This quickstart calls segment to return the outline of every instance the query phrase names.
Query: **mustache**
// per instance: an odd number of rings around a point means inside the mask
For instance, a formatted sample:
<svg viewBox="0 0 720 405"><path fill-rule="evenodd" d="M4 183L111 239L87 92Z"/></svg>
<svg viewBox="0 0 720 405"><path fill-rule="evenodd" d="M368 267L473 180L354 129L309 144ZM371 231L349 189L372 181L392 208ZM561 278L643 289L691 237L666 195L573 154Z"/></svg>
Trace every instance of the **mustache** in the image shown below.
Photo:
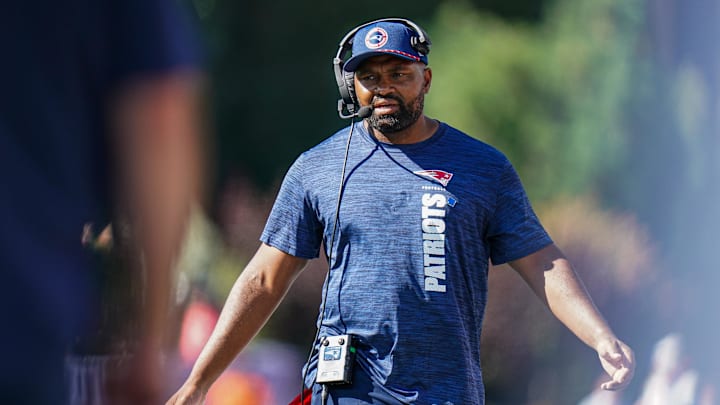
<svg viewBox="0 0 720 405"><path fill-rule="evenodd" d="M381 100L393 100L397 102L401 105L404 105L404 101L399 97L395 95L388 95L384 96L374 96L371 101L371 105L373 105L377 102Z"/></svg>

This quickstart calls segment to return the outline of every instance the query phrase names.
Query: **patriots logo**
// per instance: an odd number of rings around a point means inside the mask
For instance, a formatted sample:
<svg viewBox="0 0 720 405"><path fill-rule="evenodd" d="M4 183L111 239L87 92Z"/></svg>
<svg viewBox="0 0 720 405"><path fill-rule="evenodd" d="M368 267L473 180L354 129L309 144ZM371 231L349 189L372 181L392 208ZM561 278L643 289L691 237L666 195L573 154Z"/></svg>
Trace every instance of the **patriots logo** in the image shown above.
<svg viewBox="0 0 720 405"><path fill-rule="evenodd" d="M377 27L368 32L365 38L365 46L370 49L377 49L383 47L387 43L388 39L388 34L383 28Z"/></svg>
<svg viewBox="0 0 720 405"><path fill-rule="evenodd" d="M413 172L414 174L433 180L437 181L443 185L443 186L447 186L454 174L441 170L422 170Z"/></svg>

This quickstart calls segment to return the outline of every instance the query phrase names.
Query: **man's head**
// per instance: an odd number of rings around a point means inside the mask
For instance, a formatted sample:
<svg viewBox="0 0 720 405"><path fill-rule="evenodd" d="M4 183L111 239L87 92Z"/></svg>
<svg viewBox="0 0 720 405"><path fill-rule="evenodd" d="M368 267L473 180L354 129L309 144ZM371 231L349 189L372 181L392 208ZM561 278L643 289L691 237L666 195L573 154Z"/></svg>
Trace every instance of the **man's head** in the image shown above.
<svg viewBox="0 0 720 405"><path fill-rule="evenodd" d="M393 133L401 131L412 125L422 116L424 105L424 96L429 90L432 75L431 70L427 67L429 42L421 29L396 20L385 21L381 20L362 27L356 32L353 39L352 54L343 67L344 71L353 73L353 86L355 95L360 106L373 106L373 114L367 119L371 127L383 133Z"/></svg>
<svg viewBox="0 0 720 405"><path fill-rule="evenodd" d="M341 118L351 118L355 117L366 118L371 111L367 104L362 108L356 95L355 84L355 70L368 59L384 55L394 55L399 59L417 62L425 66L427 65L427 55L430 49L430 40L424 30L412 21L401 18L386 18L369 22L356 27L346 34L340 42L339 49L333 61L333 68L341 97L338 103L338 112Z"/></svg>

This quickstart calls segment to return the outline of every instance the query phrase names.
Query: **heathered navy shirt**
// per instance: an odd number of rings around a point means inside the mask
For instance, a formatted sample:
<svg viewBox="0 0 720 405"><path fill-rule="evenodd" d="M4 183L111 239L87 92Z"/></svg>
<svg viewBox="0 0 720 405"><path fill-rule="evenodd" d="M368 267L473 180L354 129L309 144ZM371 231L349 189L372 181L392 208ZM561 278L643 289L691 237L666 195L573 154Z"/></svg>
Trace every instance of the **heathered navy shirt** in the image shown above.
<svg viewBox="0 0 720 405"><path fill-rule="evenodd" d="M350 333L358 337L357 384L344 388L331 388L331 403L343 396L371 403L373 398L423 404L483 404L484 398L480 361L480 337L486 299L489 261L498 264L524 257L552 243L534 213L516 172L503 153L443 123L427 141L409 145L390 145L377 142L361 124L355 126L347 164L345 184L329 274L329 291L320 336ZM322 242L330 243L336 208L338 189L349 128L345 128L300 156L288 171L262 236L262 241L296 257L317 258ZM310 361L307 384L313 383L317 356Z"/></svg>

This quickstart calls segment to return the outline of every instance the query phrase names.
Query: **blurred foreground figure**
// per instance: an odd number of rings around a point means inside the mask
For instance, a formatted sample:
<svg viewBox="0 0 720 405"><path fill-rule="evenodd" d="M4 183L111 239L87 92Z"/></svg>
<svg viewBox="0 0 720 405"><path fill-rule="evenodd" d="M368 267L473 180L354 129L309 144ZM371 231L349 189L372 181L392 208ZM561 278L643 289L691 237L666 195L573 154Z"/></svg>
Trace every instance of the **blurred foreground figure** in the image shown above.
<svg viewBox="0 0 720 405"><path fill-rule="evenodd" d="M92 230L83 227L93 223L99 233L120 211L127 220L129 256L143 263L122 270L143 278L143 303L135 309L136 340L129 343L127 362L104 375L106 403L157 404L162 379L159 356L166 324L173 261L180 244L191 202L196 198L200 178L201 150L197 96L201 79L197 41L174 0L70 0L61 2L42 0L38 2L12 2L4 4L0 19L0 46L3 51L0 78L0 300L5 322L0 340L0 404L61 404L67 402L63 363L67 355L88 353L88 347L78 348L79 342L97 333L104 291L100 289L99 255L86 245Z"/></svg>
<svg viewBox="0 0 720 405"><path fill-rule="evenodd" d="M655 345L652 357L651 369L644 384L643 390L641 395L634 405L711 405L716 404L715 397L715 388L706 381L694 367L685 347L683 336L678 333L671 333L659 340Z"/></svg>
<svg viewBox="0 0 720 405"><path fill-rule="evenodd" d="M424 114L424 98L431 88L432 70L428 65L429 37L419 26L405 19L384 19L357 27L345 36L333 64L342 99L338 110L342 117L359 119L301 155L289 168L261 238L263 242L234 285L213 332L184 384L170 400L170 404L201 404L212 384L266 322L308 260L319 256L322 247L330 265L317 325L319 332L305 370L300 404L311 396L312 405L404 404L481 405L485 399L480 360L480 339L488 288L489 263L509 263L555 316L596 353L607 375L601 387L608 390L622 389L631 381L635 367L633 351L617 337L599 312L566 258L551 240L534 213L515 169L500 151ZM346 369L342 359L354 357Z"/></svg>

